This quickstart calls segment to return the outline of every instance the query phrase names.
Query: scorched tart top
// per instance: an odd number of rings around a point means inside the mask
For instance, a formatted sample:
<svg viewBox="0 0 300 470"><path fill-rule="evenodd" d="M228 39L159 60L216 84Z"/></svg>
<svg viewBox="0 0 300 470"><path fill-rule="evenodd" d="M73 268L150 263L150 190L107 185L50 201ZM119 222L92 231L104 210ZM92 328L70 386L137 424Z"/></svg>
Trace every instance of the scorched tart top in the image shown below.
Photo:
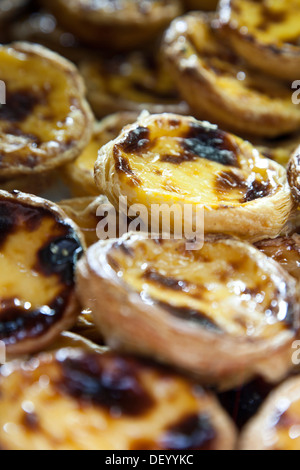
<svg viewBox="0 0 300 470"><path fill-rule="evenodd" d="M185 378L152 363L114 353L96 353L91 351L73 349L60 349L52 354L42 354L27 363L15 363L2 368L0 378L0 447L9 450L43 449L62 450L196 450L233 449L236 441L236 431L232 422L213 396Z"/></svg>
<svg viewBox="0 0 300 470"><path fill-rule="evenodd" d="M129 207L137 202L146 206L150 214L154 204L184 205L189 204L193 206L202 205L205 210L205 231L210 232L217 232L234 234L249 239L259 239L277 235L286 221L293 205L285 169L278 164L262 156L251 144L208 123L198 121L193 118L171 114L151 115L143 114L136 123L125 128L117 138L101 148L95 167L95 180L99 189L105 193L114 205L118 208L120 196L126 196Z"/></svg>
<svg viewBox="0 0 300 470"><path fill-rule="evenodd" d="M28 43L15 43L8 46L0 46L0 78L6 85L6 104L0 106L0 174L2 178L43 171L57 167L77 157L88 142L91 136L93 119L92 114L84 96L85 91L83 82L75 67L65 59L41 46Z"/></svg>
<svg viewBox="0 0 300 470"><path fill-rule="evenodd" d="M117 240L99 242L88 249L86 254L77 264L77 282L79 296L84 306L93 309L95 321L109 345L132 352L145 354L204 378L205 383L216 383L222 387L225 381L239 383L255 374L261 374L270 381L278 380L291 366L291 342L297 337L299 308L296 281L285 272L282 267L250 245L239 240L218 235L210 235L205 238L203 247L187 245L186 240L167 240L157 237L151 239L147 234L129 233Z"/></svg>
<svg viewBox="0 0 300 470"><path fill-rule="evenodd" d="M0 190L0 327L0 338L5 344L9 355L35 352L42 349L50 343L62 330L72 326L76 319L77 309L74 292L74 271L77 260L83 252L82 237L74 223L55 205L45 200L17 192L9 193Z"/></svg>

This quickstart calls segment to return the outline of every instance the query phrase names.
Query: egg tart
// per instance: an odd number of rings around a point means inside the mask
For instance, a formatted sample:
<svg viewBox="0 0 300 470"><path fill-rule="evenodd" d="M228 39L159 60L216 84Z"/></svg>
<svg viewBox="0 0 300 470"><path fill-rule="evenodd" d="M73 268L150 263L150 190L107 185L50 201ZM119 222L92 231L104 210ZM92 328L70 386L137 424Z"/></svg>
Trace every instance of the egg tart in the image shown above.
<svg viewBox="0 0 300 470"><path fill-rule="evenodd" d="M284 80L290 81L299 79L300 61L300 0L283 1L269 0L258 1L254 0L221 0L219 6L220 23L232 46L239 56L243 57L250 65L266 73Z"/></svg>
<svg viewBox="0 0 300 470"><path fill-rule="evenodd" d="M142 205L141 218L153 231L155 215L158 208L164 220L173 212L177 219L170 218L170 231L181 230L186 233L193 233L197 228L201 229L201 213L204 219L204 230L208 233L225 233L238 236L251 241L257 241L279 235L290 214L293 204L285 170L282 166L264 157L247 141L221 130L215 125L199 121L191 117L169 114L152 115L142 114L136 123L125 128L117 138L100 149L95 168L95 182L101 193L105 194L118 211L120 199L125 197L128 211L137 204Z"/></svg>
<svg viewBox="0 0 300 470"><path fill-rule="evenodd" d="M71 327L75 323L78 313L78 304L75 293L75 282L74 277L75 265L82 254L85 246L81 233L77 227L55 204L41 198L15 191L11 193L0 191L0 223L1 227L0 248L0 340L5 344L8 355L28 354L41 350L51 344L62 331Z"/></svg>
<svg viewBox="0 0 300 470"><path fill-rule="evenodd" d="M17 362L2 367L0 378L0 444L2 449L13 450L169 450L177 451L196 450L233 450L236 440L236 430L231 420L223 410L214 396L187 379L173 372L149 362L109 352L101 353L86 349L64 348L55 352L42 354L27 362Z"/></svg>
<svg viewBox="0 0 300 470"><path fill-rule="evenodd" d="M182 96L191 108L194 115L199 118L208 120L236 133L245 134L267 138L281 136L298 131L300 122L300 107L292 101L291 83L284 83L247 66L243 60L231 50L227 43L219 33L214 17L197 12L174 20L165 35L164 46L165 55L173 77Z"/></svg>
<svg viewBox="0 0 300 470"><path fill-rule="evenodd" d="M197 376L204 383L224 389L239 385L253 377L259 376L273 383L283 378L292 367L291 347L298 335L299 321L299 301L296 281L277 263L249 244L236 239L219 235L207 235L203 247L187 245L187 240L168 239L130 232L119 239L101 241L89 248L77 266L77 278L78 294L82 304L92 311L96 324L104 337L106 344L119 350L151 357Z"/></svg>
<svg viewBox="0 0 300 470"><path fill-rule="evenodd" d="M44 172L55 168L75 159L90 141L94 119L89 106L85 98L85 89L84 84L76 68L69 61L41 46L29 43L20 42L5 46L0 46L0 78L5 83L6 95L6 104L0 105L0 179L7 179L30 174Z"/></svg>

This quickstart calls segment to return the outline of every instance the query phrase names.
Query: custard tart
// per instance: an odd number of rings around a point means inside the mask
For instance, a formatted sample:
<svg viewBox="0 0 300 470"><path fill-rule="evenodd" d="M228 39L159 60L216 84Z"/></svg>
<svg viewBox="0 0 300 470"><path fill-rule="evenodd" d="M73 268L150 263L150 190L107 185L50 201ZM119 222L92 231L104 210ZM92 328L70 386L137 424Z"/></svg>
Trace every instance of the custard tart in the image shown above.
<svg viewBox="0 0 300 470"><path fill-rule="evenodd" d="M141 112L145 109L152 113L169 112L176 112L187 115L189 108L180 96L173 79L159 53L154 56L145 52L135 51L128 54L97 58L89 58L79 63L79 69L87 86L87 96L95 114L99 119L110 114L120 111Z"/></svg>
<svg viewBox="0 0 300 470"><path fill-rule="evenodd" d="M279 235L290 214L293 204L285 168L263 156L248 142L221 130L217 126L198 121L191 117L170 114L152 115L145 113L132 126L127 126L115 140L101 148L95 167L95 182L101 193L106 195L118 211L121 198L126 198L128 211L137 204L144 206L140 216L144 223L152 226L157 207L163 218L170 217L170 211L174 212L177 220L170 220L170 232L181 229L186 233L193 233L201 224L201 212L204 219L204 230L209 233L224 233L238 236L253 242Z"/></svg>
<svg viewBox="0 0 300 470"><path fill-rule="evenodd" d="M6 104L0 105L0 178L12 178L53 169L75 159L90 141L94 119L85 97L85 89L83 81L74 65L60 56L39 45L19 42L6 46L0 46L0 75L5 84L6 90Z"/></svg>
<svg viewBox="0 0 300 470"><path fill-rule="evenodd" d="M166 32L163 46L167 62L170 66L171 73L183 98L187 101L195 116L201 119L206 119L236 133L247 134L266 138L280 136L298 131L300 123L300 107L293 103L291 85L280 81L249 68L242 59L230 49L218 31L214 17L200 13L191 13L174 21Z"/></svg>
<svg viewBox="0 0 300 470"><path fill-rule="evenodd" d="M222 28L229 40L231 45L239 56L243 57L250 65L268 74L289 81L299 79L300 63L300 0L283 1L273 0L221 0L219 7L219 17Z"/></svg>
<svg viewBox="0 0 300 470"><path fill-rule="evenodd" d="M300 446L300 434L299 430L300 410L300 377L296 376L286 381L274 390L262 405L258 413L250 421L244 429L239 440L239 450L269 450L286 451L299 450Z"/></svg>
<svg viewBox="0 0 300 470"><path fill-rule="evenodd" d="M1 231L0 242L1 246L0 267L0 340L5 344L8 356L37 352L48 346L62 331L71 327L75 323L78 313L78 303L76 299L74 273L76 262L82 254L85 246L81 233L77 227L55 204L41 198L15 191L11 193L0 191L0 219Z"/></svg>
<svg viewBox="0 0 300 470"><path fill-rule="evenodd" d="M0 449L13 450L168 450L176 451L197 450L233 450L236 442L236 429L230 418L223 410L215 397L184 377L152 363L110 352L96 352L92 350L63 348L55 352L42 354L27 362L16 362L2 367L0 374Z"/></svg>
<svg viewBox="0 0 300 470"><path fill-rule="evenodd" d="M203 383L216 386L223 389L239 385L253 377L260 376L272 383L284 378L291 368L291 346L299 332L299 301L296 281L277 263L249 244L233 238L216 235L207 235L203 247L187 244L187 240L168 240L143 233L137 234L132 232L119 239L101 241L89 248L77 266L77 289L82 305L92 311L95 321L107 344L119 350L151 357L200 378Z"/></svg>
<svg viewBox="0 0 300 470"><path fill-rule="evenodd" d="M92 46L121 50L131 49L144 46L154 40L163 32L170 22L182 12L181 4L179 0L143 0L142 2L138 0L116 0L108 2L104 0L97 1L89 0L43 0L43 4L53 13L62 26L71 32L82 41Z"/></svg>

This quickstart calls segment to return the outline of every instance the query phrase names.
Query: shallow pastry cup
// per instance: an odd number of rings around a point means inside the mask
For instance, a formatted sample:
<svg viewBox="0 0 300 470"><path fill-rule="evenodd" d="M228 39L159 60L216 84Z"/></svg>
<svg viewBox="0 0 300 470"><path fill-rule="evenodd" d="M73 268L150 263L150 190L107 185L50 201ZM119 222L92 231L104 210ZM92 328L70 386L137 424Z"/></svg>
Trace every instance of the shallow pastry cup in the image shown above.
<svg viewBox="0 0 300 470"><path fill-rule="evenodd" d="M234 450L237 434L234 424L211 393L206 392L190 380L152 363L108 352L97 352L93 349L79 349L71 347L40 355L27 362L15 362L2 367L0 378L0 444L2 449L13 450L169 450L177 451L192 450Z"/></svg>
<svg viewBox="0 0 300 470"><path fill-rule="evenodd" d="M291 0L287 2L273 2L249 0L221 0L219 6L219 16L222 29L237 54L242 57L252 66L272 76L289 81L298 80L300 67L300 45L299 41L300 31L300 4L299 0Z"/></svg>
<svg viewBox="0 0 300 470"><path fill-rule="evenodd" d="M238 448L241 450L299 450L300 443L299 434L300 400L300 379L298 375L286 381L273 391L262 406L256 416L253 417L244 429L240 437Z"/></svg>
<svg viewBox="0 0 300 470"><path fill-rule="evenodd" d="M152 113L173 112L188 114L188 106L181 98L171 75L160 57L159 53L153 58L146 52L135 51L123 56L119 55L101 59L93 57L82 61L79 65L80 71L87 85L87 95L94 112L99 119L105 116L121 111L140 113L145 109Z"/></svg>
<svg viewBox="0 0 300 470"><path fill-rule="evenodd" d="M39 45L22 42L0 47L0 75L5 84L6 103L0 107L0 152L2 156L0 164L0 178L7 179L34 173L39 173L54 169L75 159L90 141L94 119L85 97L85 89L83 81L74 65L57 54Z"/></svg>
<svg viewBox="0 0 300 470"><path fill-rule="evenodd" d="M73 33L84 42L90 45L119 50L126 50L144 46L157 38L174 18L178 16L182 11L181 5L179 0L145 0L142 5L140 1L119 0L118 2L110 2L109 6L106 2L97 2L97 4L91 0L70 0L66 2L63 0L43 0L43 4L51 11L52 11L61 25Z"/></svg>
<svg viewBox="0 0 300 470"><path fill-rule="evenodd" d="M137 203L142 206L140 217L149 230L159 233L160 229L156 215L161 216L164 222L169 224L171 233L181 230L187 235L203 230L208 233L224 233L238 236L253 242L279 235L289 216L294 205L287 180L286 171L282 166L261 155L251 144L208 123L198 121L191 117L169 114L154 115L142 114L136 123L125 128L117 139L109 143L101 149L95 166L95 182L101 193L105 194L118 211L134 212ZM119 204L125 197L125 204ZM170 218L171 211L175 216Z"/></svg>
<svg viewBox="0 0 300 470"><path fill-rule="evenodd" d="M78 158L73 162L65 166L63 170L63 176L66 183L71 190L73 195L78 197L91 196L99 196L99 191L94 180L94 168L100 148L117 137L123 128L127 125L135 122L138 117L138 113L130 112L121 112L108 116L99 122L95 123L92 137L90 142Z"/></svg>
<svg viewBox="0 0 300 470"><path fill-rule="evenodd" d="M190 106L194 115L199 118L208 120L236 133L243 134L250 134L267 138L279 136L298 131L300 122L300 108L292 102L292 94L290 85L263 74L248 67L245 62L232 52L216 28L216 23L212 16L201 13L193 13L174 20L165 35L164 44L165 55L173 77L182 96Z"/></svg>
<svg viewBox="0 0 300 470"><path fill-rule="evenodd" d="M83 238L78 228L57 205L44 199L16 191L10 193L0 190L1 230L1 266L0 299L0 340L5 343L7 355L12 356L35 353L42 350L53 342L63 330L70 328L76 321L78 314L78 303L75 293L74 272L76 262L83 252L85 246Z"/></svg>
<svg viewBox="0 0 300 470"><path fill-rule="evenodd" d="M233 388L257 376L274 383L284 378L293 365L291 358L291 347L298 335L299 307L296 281L278 264L249 244L219 235L206 237L202 249L196 243L193 248L184 240L164 240L160 238L149 239L148 234L129 233L120 239L97 243L90 248L77 265L77 282L79 298L84 306L91 309L96 323L108 345L119 350L154 358L196 376L206 385L214 385L221 390Z"/></svg>

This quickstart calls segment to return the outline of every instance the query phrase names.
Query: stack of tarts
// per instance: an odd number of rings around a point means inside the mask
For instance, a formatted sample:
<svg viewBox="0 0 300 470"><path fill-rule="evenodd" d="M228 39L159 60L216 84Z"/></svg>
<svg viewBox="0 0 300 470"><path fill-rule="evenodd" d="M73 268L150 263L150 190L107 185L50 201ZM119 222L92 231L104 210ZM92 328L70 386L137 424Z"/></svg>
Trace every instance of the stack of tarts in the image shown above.
<svg viewBox="0 0 300 470"><path fill-rule="evenodd" d="M6 104L0 107L0 346L5 345L6 362L0 369L0 449L176 450L299 449L300 389L298 373L300 297L300 214L300 110L292 101L291 81L297 80L300 52L299 35L300 3L245 0L220 0L217 13L188 12L192 9L215 9L216 1L125 1L108 2L44 0L40 11L28 12L10 25L9 36L19 41L0 46L0 78L6 84ZM59 198L56 192L59 184L67 198ZM15 2L18 13L27 2Z"/></svg>

